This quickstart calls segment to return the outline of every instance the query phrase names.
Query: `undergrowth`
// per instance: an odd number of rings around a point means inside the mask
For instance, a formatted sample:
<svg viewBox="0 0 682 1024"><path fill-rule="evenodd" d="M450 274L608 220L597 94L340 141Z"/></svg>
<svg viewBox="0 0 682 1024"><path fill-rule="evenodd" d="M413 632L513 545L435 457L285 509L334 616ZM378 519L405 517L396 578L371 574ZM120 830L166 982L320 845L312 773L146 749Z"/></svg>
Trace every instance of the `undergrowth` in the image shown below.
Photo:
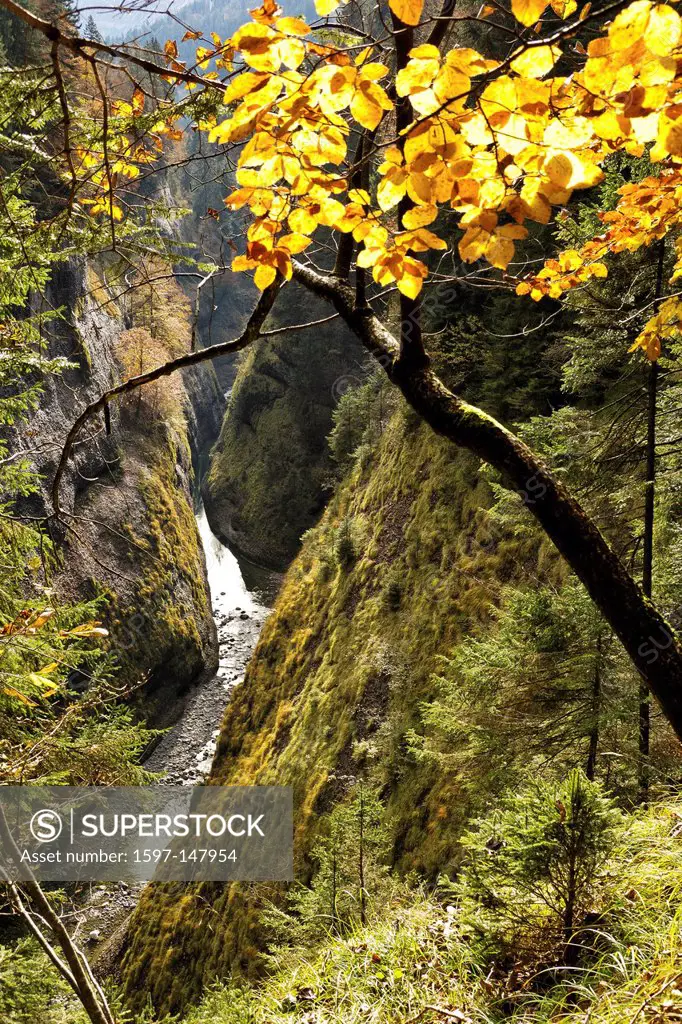
<svg viewBox="0 0 682 1024"><path fill-rule="evenodd" d="M565 1024L661 1024L682 1019L682 942L680 938L682 874L679 834L682 830L682 804L660 804L629 817L607 864L604 884L576 965L568 969L538 932L536 949L520 954L493 952L475 939L458 906L448 903L441 892L405 891L385 907L381 919L342 937L330 936L320 946L281 948L271 955L267 978L260 987L244 987L235 983L214 988L184 1020L184 1024L328 1024L406 1024L411 1021L513 1022L532 1024L561 1021Z"/></svg>

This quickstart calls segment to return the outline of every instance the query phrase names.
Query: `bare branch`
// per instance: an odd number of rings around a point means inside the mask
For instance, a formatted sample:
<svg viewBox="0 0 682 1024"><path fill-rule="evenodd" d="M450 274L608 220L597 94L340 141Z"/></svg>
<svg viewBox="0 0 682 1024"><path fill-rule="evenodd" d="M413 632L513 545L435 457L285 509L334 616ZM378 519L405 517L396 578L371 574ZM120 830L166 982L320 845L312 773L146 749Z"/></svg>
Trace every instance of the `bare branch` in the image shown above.
<svg viewBox="0 0 682 1024"><path fill-rule="evenodd" d="M53 43L57 43L85 60L91 60L93 55L87 51L103 53L118 59L123 59L155 76L170 77L179 81L192 83L223 92L225 87L222 83L200 76L188 71L174 70L147 59L139 57L120 46L113 46L101 41L66 34L56 25L39 17L12 0L0 0L0 6L42 34Z"/></svg>
<svg viewBox="0 0 682 1024"><path fill-rule="evenodd" d="M241 336L235 340L219 343L201 350L183 355L127 380L104 392L84 409L70 428L63 447L52 485L52 496L53 514L58 520L61 514L59 494L61 482L74 444L82 428L89 419L98 412L103 410L112 400L177 371L214 359L220 356L237 353L255 341L260 335L260 330L272 308L282 280L278 278L261 296Z"/></svg>

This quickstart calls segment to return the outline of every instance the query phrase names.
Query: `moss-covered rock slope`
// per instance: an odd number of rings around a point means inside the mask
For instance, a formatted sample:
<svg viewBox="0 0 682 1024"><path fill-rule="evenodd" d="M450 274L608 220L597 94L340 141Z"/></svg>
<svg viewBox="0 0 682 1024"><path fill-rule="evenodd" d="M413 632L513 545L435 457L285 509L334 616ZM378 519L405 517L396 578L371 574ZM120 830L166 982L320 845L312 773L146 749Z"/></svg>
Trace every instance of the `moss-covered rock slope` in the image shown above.
<svg viewBox="0 0 682 1024"><path fill-rule="evenodd" d="M456 840L467 813L468 798L454 775L447 776L411 752L410 733L420 727L420 704L433 696L440 655L448 653L465 633L487 622L495 602L497 581L521 574L525 564L537 574L556 572L557 558L552 552L510 537L491 548L484 520L492 495L473 460L436 437L401 406L383 418L375 445L362 447L318 526L305 535L300 553L290 568L273 613L266 623L246 677L228 707L210 780L223 784L285 784L293 786L296 810L296 853L300 878L312 872L308 856L321 821L362 777L380 789L386 804L393 863L403 870L443 871L456 855ZM130 997L149 994L158 1010L176 1011L197 998L212 979L233 972L258 973L262 940L261 906L275 894L265 886L147 889L132 922L124 970Z"/></svg>

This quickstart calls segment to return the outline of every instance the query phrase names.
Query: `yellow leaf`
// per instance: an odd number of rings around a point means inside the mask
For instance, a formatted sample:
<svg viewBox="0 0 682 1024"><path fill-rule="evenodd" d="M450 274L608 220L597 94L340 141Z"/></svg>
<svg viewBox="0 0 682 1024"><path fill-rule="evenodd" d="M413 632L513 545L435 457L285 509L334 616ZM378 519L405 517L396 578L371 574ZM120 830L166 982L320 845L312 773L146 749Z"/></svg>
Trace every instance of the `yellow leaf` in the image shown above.
<svg viewBox="0 0 682 1024"><path fill-rule="evenodd" d="M294 232L305 234L309 234L313 232L318 225L318 221L306 208L301 208L293 211L288 218L289 225Z"/></svg>
<svg viewBox="0 0 682 1024"><path fill-rule="evenodd" d="M398 240L401 244L408 244L411 250L420 252L424 252L430 249L440 250L444 250L448 247L446 242L435 234L424 227L420 227L415 230L400 236Z"/></svg>
<svg viewBox="0 0 682 1024"><path fill-rule="evenodd" d="M249 257L245 255L237 255L232 262L232 270L235 272L242 272L253 269L254 261Z"/></svg>
<svg viewBox="0 0 682 1024"><path fill-rule="evenodd" d="M511 62L511 68L519 75L526 78L540 78L549 73L562 53L557 47L543 45L527 49Z"/></svg>
<svg viewBox="0 0 682 1024"><path fill-rule="evenodd" d="M440 106L448 102L448 112L463 110L470 91L471 80L468 76L452 66L445 64L440 70L433 83L433 90Z"/></svg>
<svg viewBox="0 0 682 1024"><path fill-rule="evenodd" d="M412 299L416 299L422 289L424 280L427 274L427 269L425 265L419 261L407 257L403 260L402 267L402 273L397 279L398 290L407 297Z"/></svg>
<svg viewBox="0 0 682 1024"><path fill-rule="evenodd" d="M279 43L278 52L282 63L288 68L295 70L299 67L305 58L306 54L306 50L304 42L297 38L286 38Z"/></svg>
<svg viewBox="0 0 682 1024"><path fill-rule="evenodd" d="M284 248L291 254L295 255L304 251L311 243L311 239L301 234L295 233L287 235L281 237L278 242L278 247Z"/></svg>
<svg viewBox="0 0 682 1024"><path fill-rule="evenodd" d="M408 176L407 171L403 168L394 168L382 179L377 188L377 201L381 210L386 212L396 206L405 195L407 190L407 182Z"/></svg>
<svg viewBox="0 0 682 1024"><path fill-rule="evenodd" d="M417 206L407 211L403 217L403 224L406 229L413 230L431 224L436 218L438 214L438 208L434 205Z"/></svg>
<svg viewBox="0 0 682 1024"><path fill-rule="evenodd" d="M362 79L377 81L385 77L390 72L387 66L378 62L372 62L363 65L360 71Z"/></svg>
<svg viewBox="0 0 682 1024"><path fill-rule="evenodd" d="M390 9L397 18L404 23L411 26L415 26L419 24L422 12L424 0L389 0Z"/></svg>
<svg viewBox="0 0 682 1024"><path fill-rule="evenodd" d="M278 272L274 266L263 264L259 264L254 275L254 280L256 287L263 291L271 285L275 280Z"/></svg>
<svg viewBox="0 0 682 1024"><path fill-rule="evenodd" d="M514 245L513 241L502 237L496 234L492 236L490 241L485 250L485 257L490 264L494 267L505 270L514 254Z"/></svg>
<svg viewBox="0 0 682 1024"><path fill-rule="evenodd" d="M588 159L583 154L570 152L550 153L544 163L544 171L552 184L563 190L569 190L587 187L596 184L603 179L603 172L597 165Z"/></svg>
<svg viewBox="0 0 682 1024"><path fill-rule="evenodd" d="M548 0L512 0L512 12L517 21L525 26L529 27L535 24L543 14L548 4Z"/></svg>
<svg viewBox="0 0 682 1024"><path fill-rule="evenodd" d="M315 0L315 7L318 15L325 17L334 12L340 4L341 0Z"/></svg>
<svg viewBox="0 0 682 1024"><path fill-rule="evenodd" d="M236 77L225 90L223 97L223 103L228 104L237 101L254 92L260 88L270 78L267 74L252 72L244 72Z"/></svg>
<svg viewBox="0 0 682 1024"><path fill-rule="evenodd" d="M5 694L18 700L25 705L31 707L37 707L36 703L28 698L27 696L20 691L9 685L4 685L2 692Z"/></svg>
<svg viewBox="0 0 682 1024"><path fill-rule="evenodd" d="M550 0L550 5L557 16L565 20L573 14L577 9L577 4L576 0Z"/></svg>
<svg viewBox="0 0 682 1024"><path fill-rule="evenodd" d="M108 636L108 631L97 622L83 623L69 631L65 631L62 635L73 636L80 638L85 637L89 637L95 635L104 636Z"/></svg>
<svg viewBox="0 0 682 1024"><path fill-rule="evenodd" d="M648 49L655 54L661 56L670 55L679 42L682 31L682 22L678 13L669 6L661 4L654 7L650 14L648 23L644 36L644 41Z"/></svg>
<svg viewBox="0 0 682 1024"><path fill-rule="evenodd" d="M458 247L461 258L466 262L471 263L475 262L482 257L485 252L490 240L490 233L479 226L475 226L467 229L463 237L460 239Z"/></svg>
<svg viewBox="0 0 682 1024"><path fill-rule="evenodd" d="M486 71L492 70L498 66L498 62L484 57L477 51L470 48L464 48L456 47L447 53L445 60L448 65L460 71L470 77L480 74Z"/></svg>
<svg viewBox="0 0 682 1024"><path fill-rule="evenodd" d="M144 93L140 87L136 86L133 93L131 101L132 111L134 116L138 116L144 112L145 98Z"/></svg>
<svg viewBox="0 0 682 1024"><path fill-rule="evenodd" d="M649 0L636 0L624 10L617 15L609 29L608 36L609 42L613 50L625 50L640 41L645 34L649 20L650 13L652 5Z"/></svg>
<svg viewBox="0 0 682 1024"><path fill-rule="evenodd" d="M372 131L378 126L382 119L384 111L392 109L392 104L381 86L374 82L369 81L360 81L351 101L350 109L354 119L365 128Z"/></svg>
<svg viewBox="0 0 682 1024"><path fill-rule="evenodd" d="M31 628L37 629L43 626L55 613L54 609L48 608L43 610L31 624Z"/></svg>
<svg viewBox="0 0 682 1024"><path fill-rule="evenodd" d="M403 97L428 88L432 83L440 68L440 57L436 48L429 46L423 46L411 51L412 56L405 67L396 75L396 91L399 96ZM430 51L434 51L433 55Z"/></svg>
<svg viewBox="0 0 682 1024"><path fill-rule="evenodd" d="M655 144L651 153L651 160L664 160L667 156L676 157L682 156L682 119L673 121L661 114L658 123L658 133Z"/></svg>
<svg viewBox="0 0 682 1024"><path fill-rule="evenodd" d="M44 692L44 696L49 696L56 692L59 688L59 686L56 682L45 677L38 673L30 673L28 677L33 685Z"/></svg>
<svg viewBox="0 0 682 1024"><path fill-rule="evenodd" d="M303 19L295 17L281 17L275 21L275 26L277 30L285 34L292 35L302 36L306 35L310 32L310 28Z"/></svg>

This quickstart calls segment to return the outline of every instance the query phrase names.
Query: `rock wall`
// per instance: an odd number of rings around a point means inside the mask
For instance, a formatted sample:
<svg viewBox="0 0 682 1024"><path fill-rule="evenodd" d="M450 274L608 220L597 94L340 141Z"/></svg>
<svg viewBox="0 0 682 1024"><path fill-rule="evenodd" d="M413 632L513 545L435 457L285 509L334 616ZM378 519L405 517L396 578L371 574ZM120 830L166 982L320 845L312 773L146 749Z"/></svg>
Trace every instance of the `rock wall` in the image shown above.
<svg viewBox="0 0 682 1024"><path fill-rule="evenodd" d="M102 417L94 417L82 430L64 477L60 496L64 522L49 524L58 549L58 563L49 585L75 599L103 594L102 616L110 631L110 642L120 664L120 678L130 683L144 682L153 704L145 709L158 721L154 701L167 712L172 703L168 699L217 666L217 642L206 579L204 559L193 514L193 462L214 437L222 410L222 396L210 366L195 369L181 390L182 413L167 424L124 415L116 402L111 405L111 430L108 435ZM42 398L28 426L13 436L13 449L28 453L44 481L42 491L23 502L22 512L40 516L51 510L49 490L66 433L81 407L122 378L115 351L125 324L120 316L105 313L86 285L88 270L82 263L70 262L56 272L46 301L64 313L48 325L48 355L69 358L73 368L46 379Z"/></svg>

